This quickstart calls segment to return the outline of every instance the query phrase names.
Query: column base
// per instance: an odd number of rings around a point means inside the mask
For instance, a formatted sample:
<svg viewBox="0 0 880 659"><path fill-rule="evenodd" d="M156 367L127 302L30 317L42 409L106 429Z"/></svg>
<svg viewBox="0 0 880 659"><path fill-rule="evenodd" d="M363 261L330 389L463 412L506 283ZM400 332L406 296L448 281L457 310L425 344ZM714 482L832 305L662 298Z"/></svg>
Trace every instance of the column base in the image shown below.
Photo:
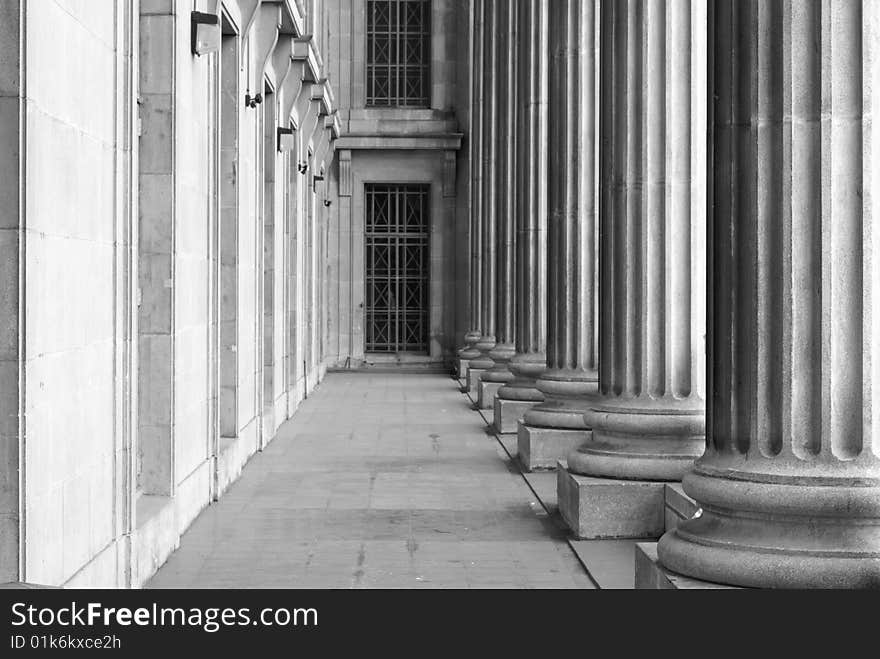
<svg viewBox="0 0 880 659"><path fill-rule="evenodd" d="M555 470L559 460L564 460L567 455L584 443L590 441L592 433L588 430L575 430L556 428L548 428L529 426L523 422L518 424L517 434L518 452L518 459L523 469L528 472L539 470Z"/></svg>
<svg viewBox="0 0 880 659"><path fill-rule="evenodd" d="M658 545L658 554L663 565L674 572L702 580L747 587L796 589L813 588L880 589L880 489L870 479L805 477L781 471L749 472L740 465L761 464L754 458L747 464L743 458L712 455L705 463L699 464L684 478L684 490L702 507L701 514L683 522L663 536ZM718 463L730 465L725 471L717 468Z"/></svg>
<svg viewBox="0 0 880 659"><path fill-rule="evenodd" d="M465 358L458 357L454 360L455 368L455 374L458 380L461 381L465 380L468 370L470 360Z"/></svg>
<svg viewBox="0 0 880 659"><path fill-rule="evenodd" d="M466 392L470 394L472 397L476 398L479 392L479 385L481 381L481 377L485 370L486 369L477 369L469 366L467 373L467 388Z"/></svg>
<svg viewBox="0 0 880 659"><path fill-rule="evenodd" d="M667 398L654 399L647 397L632 399L613 395L595 399L584 416L585 425L593 429L593 442L568 459L570 467L576 473L588 476L613 479L680 482L686 473L705 450L705 415L702 401L698 399L674 400Z"/></svg>
<svg viewBox="0 0 880 659"><path fill-rule="evenodd" d="M657 552L657 543L648 542L644 543L637 543L634 551L635 555L634 567L635 571L635 588L652 590L661 589L681 589L685 590L708 589L738 589L735 587L698 580L680 575L665 569L659 562Z"/></svg>
<svg viewBox="0 0 880 659"><path fill-rule="evenodd" d="M665 532L665 482L626 481L582 476L568 472L566 461L560 460L557 466L557 492L559 509L563 519L578 539L640 538L657 539Z"/></svg>
<svg viewBox="0 0 880 659"><path fill-rule="evenodd" d="M487 382L481 380L479 387L478 400L478 405L479 409L484 410L493 409L495 400L499 389L504 385L504 383L498 382Z"/></svg>
<svg viewBox="0 0 880 659"><path fill-rule="evenodd" d="M514 434L518 432L518 426L524 415L529 409L540 401L530 401L508 400L496 396L494 406L494 414L493 427L498 434Z"/></svg>

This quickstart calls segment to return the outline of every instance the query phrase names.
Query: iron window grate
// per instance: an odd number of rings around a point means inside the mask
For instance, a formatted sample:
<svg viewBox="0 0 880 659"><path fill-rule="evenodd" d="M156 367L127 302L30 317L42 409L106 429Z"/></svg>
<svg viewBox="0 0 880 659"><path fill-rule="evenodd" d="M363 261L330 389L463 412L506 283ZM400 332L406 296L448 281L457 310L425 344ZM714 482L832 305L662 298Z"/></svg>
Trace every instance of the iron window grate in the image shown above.
<svg viewBox="0 0 880 659"><path fill-rule="evenodd" d="M428 107L430 88L430 0L367 0L367 107Z"/></svg>
<svg viewBox="0 0 880 659"><path fill-rule="evenodd" d="M416 184L368 184L366 188L365 256L366 270L366 351L377 353L428 353L428 291L429 241L428 218L429 186Z"/></svg>

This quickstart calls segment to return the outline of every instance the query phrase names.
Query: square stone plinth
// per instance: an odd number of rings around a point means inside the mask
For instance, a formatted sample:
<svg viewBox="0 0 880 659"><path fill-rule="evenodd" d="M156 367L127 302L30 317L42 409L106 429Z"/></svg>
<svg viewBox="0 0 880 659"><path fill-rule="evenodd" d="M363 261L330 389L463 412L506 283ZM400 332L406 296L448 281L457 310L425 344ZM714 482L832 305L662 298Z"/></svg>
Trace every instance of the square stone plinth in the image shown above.
<svg viewBox="0 0 880 659"><path fill-rule="evenodd" d="M570 473L561 459L557 466L557 488L559 511L567 524L578 539L591 539L610 538L659 539L665 529L665 483L659 482L628 481L588 477Z"/></svg>
<svg viewBox="0 0 880 659"><path fill-rule="evenodd" d="M570 430L534 427L519 423L518 428L518 455L520 463L524 470L528 472L536 470L556 470L558 460L566 460L569 453L591 439L592 433L588 430Z"/></svg>
<svg viewBox="0 0 880 659"><path fill-rule="evenodd" d="M501 399L496 396L494 406L494 415L493 424L495 431L499 434L514 434L518 432L519 423L522 419L525 412L538 403L533 401L519 401L505 400Z"/></svg>
<svg viewBox="0 0 880 659"><path fill-rule="evenodd" d="M680 483L667 483L665 493L665 530L675 529L682 522L693 518L699 510L699 505L692 499L685 494Z"/></svg>
<svg viewBox="0 0 880 659"><path fill-rule="evenodd" d="M469 365L469 360L465 359L457 358L455 361L456 374L455 372L456 377L460 380L464 380L467 374Z"/></svg>
<svg viewBox="0 0 880 659"><path fill-rule="evenodd" d="M503 383L487 382L481 381L479 387L478 403L481 410L494 409L494 402L499 389L503 386Z"/></svg>
<svg viewBox="0 0 880 659"><path fill-rule="evenodd" d="M653 542L636 543L634 554L635 589L737 589L737 587L703 581L683 576L668 570L659 563L657 552L657 543Z"/></svg>
<svg viewBox="0 0 880 659"><path fill-rule="evenodd" d="M468 392L472 398L476 398L479 393L479 385L481 381L481 377L485 370L486 369L476 369L469 367L467 372Z"/></svg>

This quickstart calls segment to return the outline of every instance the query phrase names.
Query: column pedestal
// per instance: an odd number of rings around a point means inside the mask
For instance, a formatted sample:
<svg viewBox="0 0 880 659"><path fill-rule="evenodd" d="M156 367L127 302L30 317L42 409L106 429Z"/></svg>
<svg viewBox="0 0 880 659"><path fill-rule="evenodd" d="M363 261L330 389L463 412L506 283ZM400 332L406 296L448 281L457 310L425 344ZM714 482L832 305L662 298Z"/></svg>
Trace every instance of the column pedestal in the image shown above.
<svg viewBox="0 0 880 659"><path fill-rule="evenodd" d="M545 397L545 401L528 410L518 428L518 449L520 465L527 471L542 469L556 470L558 461L566 459L570 452L592 439L592 433L584 421L584 415L589 403L590 397L595 395L598 383L588 372L555 370L546 372L537 380L537 388Z"/></svg>
<svg viewBox="0 0 880 659"><path fill-rule="evenodd" d="M509 362L509 367L515 378L499 390L496 400L494 416L494 428L500 434L513 434L518 432L518 427L526 412L536 405L544 401L544 395L537 387L536 379L546 368L546 356L542 353L516 354Z"/></svg>
<svg viewBox="0 0 880 659"><path fill-rule="evenodd" d="M470 361L479 357L480 353L474 347L481 337L480 331L471 331L464 336L465 346L458 351L454 361L455 369L455 375L463 386L467 378L467 373Z"/></svg>
<svg viewBox="0 0 880 659"><path fill-rule="evenodd" d="M656 542L637 543L634 551L635 589L654 590L680 590L723 589L738 589L738 587L719 584L695 579L675 573L663 567L658 558Z"/></svg>
<svg viewBox="0 0 880 659"><path fill-rule="evenodd" d="M556 470L560 460L565 458L570 452L589 440L591 435L590 431L584 430L566 430L555 428L545 428L530 426L521 421L517 424L517 438L518 460L522 468L527 472L547 470Z"/></svg>
<svg viewBox="0 0 880 659"><path fill-rule="evenodd" d="M479 394L479 408L485 410L494 409L495 400L500 388L512 382L515 376L509 369L509 363L515 352L513 344L503 344L499 343L489 354L495 365L483 374Z"/></svg>
<svg viewBox="0 0 880 659"><path fill-rule="evenodd" d="M519 425L525 413L535 405L535 402L525 401L510 400L502 398L499 389L499 393L495 399L493 415L493 427L496 433L501 434L517 434Z"/></svg>
<svg viewBox="0 0 880 659"><path fill-rule="evenodd" d="M665 483L597 478L578 475L568 470L565 462L560 460L557 469L557 489L559 510L563 519L578 539L626 538L659 538L665 531Z"/></svg>
<svg viewBox="0 0 880 659"><path fill-rule="evenodd" d="M477 405L480 410L485 410L494 409L495 399L498 391L501 387L502 383L485 381L488 371L482 374L477 395Z"/></svg>
<svg viewBox="0 0 880 659"><path fill-rule="evenodd" d="M466 392L473 398L477 400L479 393L482 375L486 369L482 369L476 368L471 364L468 369L467 376L467 387Z"/></svg>

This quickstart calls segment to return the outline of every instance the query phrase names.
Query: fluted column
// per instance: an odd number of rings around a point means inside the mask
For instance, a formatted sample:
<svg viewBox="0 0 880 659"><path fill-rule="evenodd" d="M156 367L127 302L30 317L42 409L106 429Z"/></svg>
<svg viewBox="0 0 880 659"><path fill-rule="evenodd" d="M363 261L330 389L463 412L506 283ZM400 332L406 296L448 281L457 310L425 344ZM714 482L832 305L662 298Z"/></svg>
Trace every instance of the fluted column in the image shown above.
<svg viewBox="0 0 880 659"><path fill-rule="evenodd" d="M593 440L569 456L569 470L582 475L639 480L679 480L703 450L705 433L704 354L705 300L706 2L702 0L623 0L603 4L600 26L602 37L600 61L603 106L599 124L602 138L600 186L600 392L584 418L593 431Z"/></svg>
<svg viewBox="0 0 880 659"><path fill-rule="evenodd" d="M470 361L469 371L483 372L495 363L489 355L496 343L496 247L498 174L497 169L498 102L499 78L497 72L499 57L498 31L499 25L499 5L503 0L483 0L483 17L484 29L482 126L481 135L482 158L481 215L481 273L480 326L481 336L473 347L481 353ZM478 383L473 376L469 376L469 383L472 393Z"/></svg>
<svg viewBox="0 0 880 659"><path fill-rule="evenodd" d="M549 83L549 192L547 302L547 370L537 379L537 388L545 395L545 401L529 410L524 417L525 425L533 427L583 431L587 428L583 418L588 394L595 393L597 384L596 317L596 266L595 161L595 5L593 0L553 0L549 5L551 52Z"/></svg>
<svg viewBox="0 0 880 659"><path fill-rule="evenodd" d="M509 367L509 362L515 353L515 328L514 305L516 229L516 201L518 197L516 167L517 123L516 125L518 88L517 81L518 7L520 3L501 1L499 9L499 50L497 76L499 80L497 147L497 160L498 182L496 188L497 227L496 232L497 247L496 286L496 345L489 354L494 366L482 375L483 387L480 392L480 403L483 408L492 408L499 387L513 380L514 376Z"/></svg>
<svg viewBox="0 0 880 659"><path fill-rule="evenodd" d="M880 280L880 259L875 255L879 141L870 116L880 101L880 60L878 50L880 4L873 0L747 2L718 0L710 17L714 119L712 132L711 299L709 318L709 436L706 451L684 481L684 490L702 506L702 515L661 538L659 560L671 570L705 580L747 586L778 587L880 587L880 408L873 403L880 373L871 356L880 343L880 326L872 313L875 288Z"/></svg>
<svg viewBox="0 0 880 659"><path fill-rule="evenodd" d="M536 379L546 368L547 258L547 212L548 122L549 0L536 0L528 3L518 3L520 14L519 49L515 57L519 63L519 109L517 115L518 155L517 178L514 188L518 191L515 210L516 234L515 291L516 353L509 363L509 368L516 378L499 390L498 399L514 402L537 403L544 400L544 394L536 388ZM501 423L496 413L495 424L500 429Z"/></svg>
<svg viewBox="0 0 880 659"><path fill-rule="evenodd" d="M482 335L480 324L480 314L482 291L482 241L481 224L483 219L482 192L483 122L483 64L485 37L483 18L484 0L472 0L471 72L470 133L469 159L471 184L470 191L470 229L469 233L470 251L469 308L471 329L465 334L464 341L465 345L458 351L460 377L466 376L466 367L470 360L478 357L480 352L474 347Z"/></svg>

